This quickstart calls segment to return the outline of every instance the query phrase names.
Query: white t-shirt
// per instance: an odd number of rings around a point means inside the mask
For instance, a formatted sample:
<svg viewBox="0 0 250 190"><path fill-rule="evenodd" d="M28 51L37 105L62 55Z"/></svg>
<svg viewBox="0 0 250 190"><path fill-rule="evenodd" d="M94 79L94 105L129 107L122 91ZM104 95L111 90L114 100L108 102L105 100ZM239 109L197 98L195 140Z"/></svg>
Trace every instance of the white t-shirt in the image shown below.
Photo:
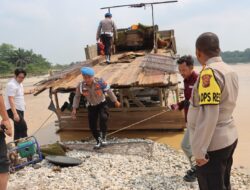
<svg viewBox="0 0 250 190"><path fill-rule="evenodd" d="M7 83L6 88L6 95L5 100L6 110L12 109L11 108L8 97L11 96L15 97L14 98L14 102L16 109L21 111L25 111L24 91L23 86L23 85L17 82L16 79L13 78Z"/></svg>

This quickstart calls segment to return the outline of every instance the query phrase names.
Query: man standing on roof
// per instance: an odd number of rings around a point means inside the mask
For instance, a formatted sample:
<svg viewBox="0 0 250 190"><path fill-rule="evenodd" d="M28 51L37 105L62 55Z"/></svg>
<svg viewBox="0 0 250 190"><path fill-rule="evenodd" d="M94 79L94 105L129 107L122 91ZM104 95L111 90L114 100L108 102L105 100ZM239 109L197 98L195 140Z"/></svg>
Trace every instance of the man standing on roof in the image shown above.
<svg viewBox="0 0 250 190"><path fill-rule="evenodd" d="M182 56L177 62L180 74L181 74L184 79L184 95L185 99L177 104L175 104L171 106L172 110L184 110L185 114L185 120L187 123L187 115L190 102L189 103L190 99L192 93L193 87L198 78L198 74L193 70L194 66L194 61L191 55L187 56ZM184 135L181 145L182 149L186 155L190 163L191 167L191 169L187 171L186 175L182 178L186 181L189 182L194 182L196 179L196 165L192 154L190 142L189 132L188 127Z"/></svg>
<svg viewBox="0 0 250 190"><path fill-rule="evenodd" d="M107 64L109 64L110 63L111 53L112 39L114 35L114 40L116 40L117 30L116 26L113 20L112 19L112 14L110 13L106 13L105 15L105 19L102 20L99 25L97 31L96 40L99 41L99 39L102 41L105 47L104 48L106 59Z"/></svg>
<svg viewBox="0 0 250 190"><path fill-rule="evenodd" d="M85 96L88 102L88 115L89 127L91 130L93 137L96 139L97 143L94 147L96 150L102 146L107 144L106 139L107 123L109 115L108 108L105 96L106 92L111 100L115 105L115 107L120 107L120 104L110 87L106 82L101 79L94 77L94 69L87 67L82 67L81 71L84 81L80 82L76 89L76 93L74 98L72 115L73 119L76 117L76 110L79 105L81 95ZM100 133L97 127L97 123L99 117L99 121Z"/></svg>
<svg viewBox="0 0 250 190"><path fill-rule="evenodd" d="M2 190L6 190L9 176L9 165L10 163L7 156L7 149L5 139L5 134L9 135L7 136L12 136L12 129L7 112L5 107L4 102L2 95L1 83L0 86L0 116L2 119L2 121L0 121L0 126L1 124L3 128L0 128L0 189Z"/></svg>
<svg viewBox="0 0 250 190"><path fill-rule="evenodd" d="M236 105L236 102L239 90L237 73L228 65L224 63L220 55L219 38L213 33L209 32L200 35L196 42L196 57L203 67L198 80L194 87L187 118L188 126L190 130L191 138L191 146L193 155L196 159L197 166L197 175L199 186L201 190L230 190L231 188L230 181L231 169L233 161L233 156L237 143L238 135L232 114Z"/></svg>

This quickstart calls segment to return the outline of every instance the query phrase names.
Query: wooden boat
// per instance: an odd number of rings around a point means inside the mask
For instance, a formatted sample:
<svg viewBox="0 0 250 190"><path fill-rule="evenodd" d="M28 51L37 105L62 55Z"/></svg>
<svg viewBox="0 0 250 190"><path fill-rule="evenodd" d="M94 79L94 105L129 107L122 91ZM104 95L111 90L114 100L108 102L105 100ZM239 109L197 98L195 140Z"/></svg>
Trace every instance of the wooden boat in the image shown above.
<svg viewBox="0 0 250 190"><path fill-rule="evenodd" d="M144 32L138 27L133 27L136 29L125 29L119 30L118 41L115 54L112 55L111 64L107 65L104 61L104 57L97 54L97 45L87 46L85 52L87 60L76 64L58 73L51 76L47 79L42 81L37 84L36 95L49 88L49 96L51 99L52 105L55 104L55 109L58 119L58 125L60 130L89 130L88 125L87 112L86 105L79 109L77 115L77 120L71 119L71 112L68 110L61 111L58 98L58 93L69 93L74 92L77 85L82 79L80 68L83 66L92 66L96 73L96 77L100 77L110 84L122 105L122 108L114 108L110 103L110 109L109 130L117 130L132 124L133 126L126 130L144 130L183 129L185 125L184 117L182 112L169 110L170 100L170 95L177 103L179 100L179 93L176 63L176 47L174 34L174 30L156 32L157 42L157 49L154 49L153 39L150 40L149 37L153 38L151 27L144 27Z"/></svg>

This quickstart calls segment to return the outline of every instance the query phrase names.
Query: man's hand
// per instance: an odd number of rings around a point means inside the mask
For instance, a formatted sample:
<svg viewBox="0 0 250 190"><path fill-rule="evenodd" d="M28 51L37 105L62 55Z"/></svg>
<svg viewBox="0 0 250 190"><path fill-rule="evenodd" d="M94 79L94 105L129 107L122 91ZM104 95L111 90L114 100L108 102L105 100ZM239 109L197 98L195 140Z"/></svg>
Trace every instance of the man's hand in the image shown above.
<svg viewBox="0 0 250 190"><path fill-rule="evenodd" d="M172 110L175 111L179 109L179 105L177 104L172 104L171 107Z"/></svg>
<svg viewBox="0 0 250 190"><path fill-rule="evenodd" d="M11 137L12 135L12 127L9 120L2 120L1 123L2 126L3 124L6 128L6 129L5 133L9 136Z"/></svg>
<svg viewBox="0 0 250 190"><path fill-rule="evenodd" d="M74 119L75 121L76 117L76 109L74 107L71 114L72 119Z"/></svg>
<svg viewBox="0 0 250 190"><path fill-rule="evenodd" d="M209 160L207 159L196 159L196 162L197 166L201 166L200 167L208 163Z"/></svg>
<svg viewBox="0 0 250 190"><path fill-rule="evenodd" d="M118 101L115 102L115 107L118 108L121 106L120 102Z"/></svg>
<svg viewBox="0 0 250 190"><path fill-rule="evenodd" d="M19 122L20 120L20 118L18 114L16 113L14 113L14 121Z"/></svg>

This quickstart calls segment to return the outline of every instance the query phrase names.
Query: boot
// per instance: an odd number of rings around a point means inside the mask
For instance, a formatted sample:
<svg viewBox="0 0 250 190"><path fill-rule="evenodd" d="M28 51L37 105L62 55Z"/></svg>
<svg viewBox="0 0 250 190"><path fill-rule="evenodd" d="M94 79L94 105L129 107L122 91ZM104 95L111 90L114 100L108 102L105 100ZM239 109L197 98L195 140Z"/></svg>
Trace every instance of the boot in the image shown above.
<svg viewBox="0 0 250 190"><path fill-rule="evenodd" d="M109 64L110 64L110 56L108 55L106 55L106 63Z"/></svg>
<svg viewBox="0 0 250 190"><path fill-rule="evenodd" d="M187 172L185 176L183 177L184 181L189 182L195 182L197 178L196 170L196 166L193 167L189 170Z"/></svg>
<svg viewBox="0 0 250 190"><path fill-rule="evenodd" d="M105 134L101 132L101 134L102 146L106 146L108 143L106 140L106 135Z"/></svg>
<svg viewBox="0 0 250 190"><path fill-rule="evenodd" d="M97 143L98 144L94 145L93 149L100 149L102 145L102 141L101 137L98 137Z"/></svg>

